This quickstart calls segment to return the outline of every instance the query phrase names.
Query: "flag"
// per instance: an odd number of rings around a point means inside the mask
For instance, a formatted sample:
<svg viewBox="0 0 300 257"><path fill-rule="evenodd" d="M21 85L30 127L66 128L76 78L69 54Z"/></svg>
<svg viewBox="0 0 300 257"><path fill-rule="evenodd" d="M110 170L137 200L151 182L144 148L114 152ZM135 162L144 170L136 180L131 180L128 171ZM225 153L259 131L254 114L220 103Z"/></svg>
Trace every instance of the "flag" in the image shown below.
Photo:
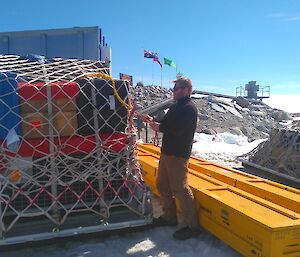
<svg viewBox="0 0 300 257"><path fill-rule="evenodd" d="M157 54L156 54L153 59L153 61L158 63L162 69L162 65L161 62L160 62Z"/></svg>
<svg viewBox="0 0 300 257"><path fill-rule="evenodd" d="M175 62L172 61L172 60L165 58L164 59L164 64L169 66L172 67L176 68L176 66Z"/></svg>
<svg viewBox="0 0 300 257"><path fill-rule="evenodd" d="M154 60L155 56L157 56L157 53L152 52L145 50L144 51L144 58L153 58Z"/></svg>
<svg viewBox="0 0 300 257"><path fill-rule="evenodd" d="M153 60L153 62L157 62L161 67L162 69L162 65L158 57L158 54L154 52L149 52L151 51L144 50L144 58L152 58Z"/></svg>

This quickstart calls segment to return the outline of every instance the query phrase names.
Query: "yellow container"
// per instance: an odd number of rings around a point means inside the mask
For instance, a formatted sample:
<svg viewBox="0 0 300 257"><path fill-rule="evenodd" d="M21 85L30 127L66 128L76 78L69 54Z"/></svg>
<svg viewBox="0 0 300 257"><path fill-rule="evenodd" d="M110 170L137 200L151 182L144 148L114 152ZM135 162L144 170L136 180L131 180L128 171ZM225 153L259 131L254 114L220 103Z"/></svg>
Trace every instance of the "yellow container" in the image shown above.
<svg viewBox="0 0 300 257"><path fill-rule="evenodd" d="M254 257L277 257L281 256L292 257L300 256L300 218L299 214L300 202L299 196L300 191L295 189L291 188L238 171L218 165L196 158L191 158L189 167L188 182L194 193L197 205L199 218L199 224L245 256ZM139 145L138 150L139 160L144 178L145 182L150 186L155 194L158 194L155 183L158 170L159 153L159 148L151 145Z"/></svg>
<svg viewBox="0 0 300 257"><path fill-rule="evenodd" d="M294 211L300 214L300 190L296 189L274 182L263 179L256 176L252 175L227 167L214 163L203 160L196 157L191 157L189 160L189 168L194 171L202 174L208 177L214 178L221 182L226 184L240 189L251 194L261 198L277 204L281 206ZM138 146L138 150L157 156L159 159L160 148L156 146L149 144L142 144Z"/></svg>
<svg viewBox="0 0 300 257"><path fill-rule="evenodd" d="M199 207L199 221L202 226L236 250L245 256L258 257L274 257L285 256L292 257L300 256L300 220L295 215L295 213L263 200L237 189L229 187L229 188L205 190L194 189L194 194Z"/></svg>
<svg viewBox="0 0 300 257"><path fill-rule="evenodd" d="M151 189L151 190L154 194L158 195L158 192L156 186L156 180L158 169L158 164L159 160L158 158L153 156L150 154L144 154L140 152L138 152L138 157L139 163L141 167L141 171L145 182Z"/></svg>

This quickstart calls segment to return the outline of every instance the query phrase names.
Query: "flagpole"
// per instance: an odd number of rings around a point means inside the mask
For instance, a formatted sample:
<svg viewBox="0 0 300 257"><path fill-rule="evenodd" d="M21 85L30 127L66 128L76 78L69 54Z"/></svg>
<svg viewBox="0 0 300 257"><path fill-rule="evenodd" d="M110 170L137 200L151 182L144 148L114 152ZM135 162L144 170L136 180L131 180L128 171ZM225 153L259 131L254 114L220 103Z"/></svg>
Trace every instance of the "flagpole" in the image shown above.
<svg viewBox="0 0 300 257"><path fill-rule="evenodd" d="M162 66L161 68L161 88L162 86Z"/></svg>
<svg viewBox="0 0 300 257"><path fill-rule="evenodd" d="M142 65L141 80L144 85L143 75L144 71L143 72L144 66L144 58L145 60L144 55L144 48L142 48Z"/></svg>
<svg viewBox="0 0 300 257"><path fill-rule="evenodd" d="M168 75L169 79L169 90L171 87L171 79L170 75L171 77L170 73L171 75L170 69L171 71L171 67L169 67L168 69L169 71L169 75L168 73L169 77Z"/></svg>
<svg viewBox="0 0 300 257"><path fill-rule="evenodd" d="M154 75L154 69L153 71L154 64L154 60L152 63L152 85L153 87Z"/></svg>

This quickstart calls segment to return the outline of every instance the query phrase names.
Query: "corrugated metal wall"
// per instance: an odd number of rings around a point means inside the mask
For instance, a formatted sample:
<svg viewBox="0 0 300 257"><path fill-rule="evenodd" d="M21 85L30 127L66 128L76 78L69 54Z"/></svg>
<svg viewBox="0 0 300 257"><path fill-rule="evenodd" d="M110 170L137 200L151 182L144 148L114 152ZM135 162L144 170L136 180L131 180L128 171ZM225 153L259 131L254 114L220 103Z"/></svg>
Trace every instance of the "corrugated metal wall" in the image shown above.
<svg viewBox="0 0 300 257"><path fill-rule="evenodd" d="M64 29L38 30L34 31L6 32L0 34L0 54L15 54L19 55L34 54L42 55L48 58L60 57L63 58L89 59L94 60L99 60L100 56L99 50L100 38L100 29L97 27L79 27Z"/></svg>

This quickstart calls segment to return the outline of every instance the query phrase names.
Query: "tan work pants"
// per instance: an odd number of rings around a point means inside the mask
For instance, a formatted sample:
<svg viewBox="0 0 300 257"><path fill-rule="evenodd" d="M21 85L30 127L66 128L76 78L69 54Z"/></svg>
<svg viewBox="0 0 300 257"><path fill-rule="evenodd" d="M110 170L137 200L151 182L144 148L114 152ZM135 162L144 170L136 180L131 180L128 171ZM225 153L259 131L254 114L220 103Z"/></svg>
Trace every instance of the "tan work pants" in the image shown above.
<svg viewBox="0 0 300 257"><path fill-rule="evenodd" d="M159 165L158 175L156 183L157 184L157 188L161 196L162 205L163 209L163 217L167 220L173 221L177 219L176 214L175 196L179 202L182 210L183 218L185 225L191 228L198 228L198 222L195 205L194 197L191 190L188 185L187 181L188 167L188 159L172 156L161 154Z"/></svg>

